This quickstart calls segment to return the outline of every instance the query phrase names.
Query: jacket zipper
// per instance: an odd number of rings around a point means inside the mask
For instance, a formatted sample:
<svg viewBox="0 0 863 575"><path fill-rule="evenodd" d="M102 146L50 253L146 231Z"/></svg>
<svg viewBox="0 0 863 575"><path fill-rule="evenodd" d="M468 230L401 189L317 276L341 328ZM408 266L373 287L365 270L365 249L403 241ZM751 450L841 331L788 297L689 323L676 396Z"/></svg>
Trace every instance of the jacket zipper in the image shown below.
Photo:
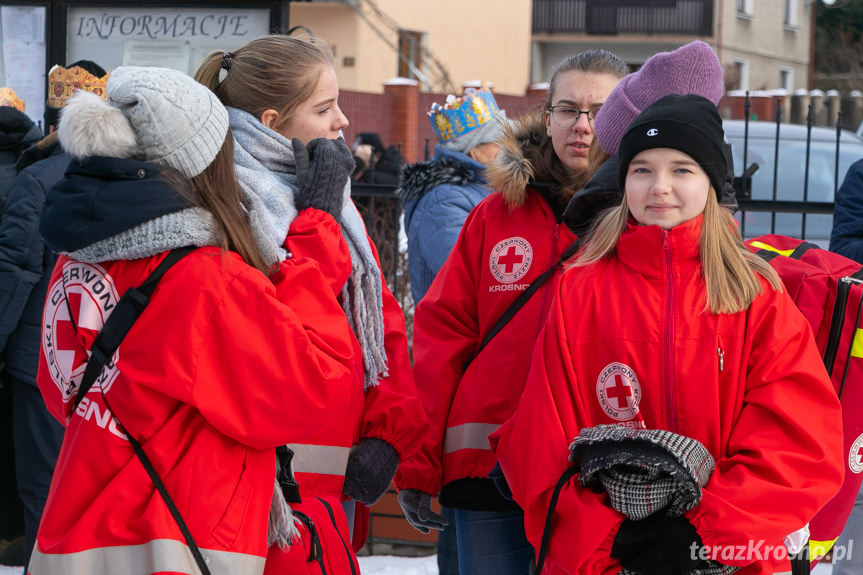
<svg viewBox="0 0 863 575"><path fill-rule="evenodd" d="M673 370L674 330L674 299L675 295L671 248L668 231L663 230L663 249L665 258L667 278L667 286L666 293L667 301L666 306L665 343L666 347L665 354L666 383L667 397L667 418L669 431L676 432L676 417L674 412L675 396Z"/></svg>
<svg viewBox="0 0 863 575"><path fill-rule="evenodd" d="M299 518L309 531L311 537L310 546L311 547L307 561L306 563L317 562L320 568L322 575L327 575L327 571L325 565L323 555L323 551L317 530L310 516L298 510L293 510L293 514Z"/></svg>
<svg viewBox="0 0 863 575"><path fill-rule="evenodd" d="M863 284L863 280L853 276L847 276L840 279L837 289L837 295L832 314L828 338L824 354L824 362L828 373L832 379L834 366L844 324L847 303L852 284ZM844 376L838 393L840 400L844 391ZM858 324L855 324L852 336L852 343L857 330Z"/></svg>
<svg viewBox="0 0 863 575"><path fill-rule="evenodd" d="M840 279L837 289L837 294L831 318L828 338L824 354L824 362L828 373L832 378L832 373L841 337L841 335L847 303L852 283L863 283L858 279L847 276Z"/></svg>
<svg viewBox="0 0 863 575"><path fill-rule="evenodd" d="M342 543L351 568L352 575L359 575L355 567L352 552L342 536L341 532L338 529L337 523L332 509L328 502L319 497L317 499L324 505L329 515L331 521Z"/></svg>

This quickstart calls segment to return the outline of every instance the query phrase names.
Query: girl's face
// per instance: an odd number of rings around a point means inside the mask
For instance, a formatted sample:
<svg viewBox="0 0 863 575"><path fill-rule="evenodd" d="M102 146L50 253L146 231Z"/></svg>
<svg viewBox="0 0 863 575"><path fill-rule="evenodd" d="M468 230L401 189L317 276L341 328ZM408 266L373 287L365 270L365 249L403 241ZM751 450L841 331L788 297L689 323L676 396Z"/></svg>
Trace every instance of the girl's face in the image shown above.
<svg viewBox="0 0 863 575"><path fill-rule="evenodd" d="M336 74L332 66L327 65L321 67L321 71L314 91L310 97L298 107L292 117L278 127L277 132L289 139L296 137L306 144L313 139L318 138L336 139L339 135L339 131L347 127L350 123L338 106L339 89Z"/></svg>
<svg viewBox="0 0 863 575"><path fill-rule="evenodd" d="M577 71L569 71L558 75L551 103L555 110L554 114L546 110L545 117L547 135L551 137L555 154L572 173L582 173L588 168L588 153L594 137L592 116L596 114L577 114L577 121L567 127L565 119L573 116L572 110L586 111L595 110L602 106L608 96L621 79L612 74Z"/></svg>
<svg viewBox="0 0 863 575"><path fill-rule="evenodd" d="M678 150L667 148L656 148L642 151L635 156L628 166L625 182L625 193L630 213L641 225L657 225L664 229L668 230L701 214L704 210L711 187L708 176L696 161L688 155Z"/></svg>

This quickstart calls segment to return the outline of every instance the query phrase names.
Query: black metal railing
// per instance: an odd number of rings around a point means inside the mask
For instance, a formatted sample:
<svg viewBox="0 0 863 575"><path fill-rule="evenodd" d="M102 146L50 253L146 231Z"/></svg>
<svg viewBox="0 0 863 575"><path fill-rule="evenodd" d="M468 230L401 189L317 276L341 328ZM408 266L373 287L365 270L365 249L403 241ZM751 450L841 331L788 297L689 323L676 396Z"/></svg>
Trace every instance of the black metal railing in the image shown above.
<svg viewBox="0 0 863 575"><path fill-rule="evenodd" d="M779 97L776 102L775 135L772 144L772 181L769 198L762 197L752 198L752 178L761 168L758 163L750 161L750 101L748 91L744 104L744 130L742 156L742 166L735 166L735 174L739 173L734 182L739 212L737 217L743 237L765 233L762 225L753 233L747 229L751 221L745 214L763 214L770 217L769 228L766 233L778 233L806 239L808 235L807 215L833 215L836 195L847 166L840 167L840 154L842 138L841 111L837 117L835 127L835 140L829 145L833 146L831 189L827 190L817 189L819 197L830 197L830 201L810 199L810 168L812 161L812 132L814 125L811 103L808 111L806 125L805 151L801 159L803 172L801 181L796 182L797 189L779 189L781 155L791 153L787 140L783 146L781 128L788 125L781 122L782 112ZM789 229L788 224L777 230L777 214L799 214L799 228ZM829 231L822 230L817 231L819 240L829 239ZM789 200L788 196L800 196L800 200ZM851 159L845 159L845 164L850 163Z"/></svg>
<svg viewBox="0 0 863 575"><path fill-rule="evenodd" d="M618 34L681 34L705 36L713 36L713 0L533 0L532 30L534 34L553 33L577 33L613 35Z"/></svg>

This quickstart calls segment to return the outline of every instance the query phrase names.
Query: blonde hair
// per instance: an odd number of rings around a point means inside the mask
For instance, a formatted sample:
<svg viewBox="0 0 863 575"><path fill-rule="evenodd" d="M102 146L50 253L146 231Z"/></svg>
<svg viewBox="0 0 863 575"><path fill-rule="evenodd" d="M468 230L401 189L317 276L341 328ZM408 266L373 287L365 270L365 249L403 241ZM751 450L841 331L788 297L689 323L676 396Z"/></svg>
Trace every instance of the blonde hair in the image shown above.
<svg viewBox="0 0 863 575"><path fill-rule="evenodd" d="M312 36L267 35L254 39L228 55L224 52L212 52L202 63L195 75L195 79L213 91L223 104L240 109L258 118L268 109L275 109L279 114L278 122L272 128L276 130L291 118L301 104L310 98L316 87L321 67L333 65L332 52L326 43ZM223 63L227 58L229 66L223 80L219 79Z"/></svg>
<svg viewBox="0 0 863 575"><path fill-rule="evenodd" d="M766 279L774 291L782 291L782 283L777 273L768 263L745 247L736 223L729 211L718 204L715 192L711 185L704 211L700 244L700 256L707 297L706 308L713 313L735 313L746 310L763 289L758 275ZM621 204L607 210L598 218L589 235L585 246L566 266L571 267L585 266L594 263L615 253L618 241L626 228L630 213L625 192Z"/></svg>

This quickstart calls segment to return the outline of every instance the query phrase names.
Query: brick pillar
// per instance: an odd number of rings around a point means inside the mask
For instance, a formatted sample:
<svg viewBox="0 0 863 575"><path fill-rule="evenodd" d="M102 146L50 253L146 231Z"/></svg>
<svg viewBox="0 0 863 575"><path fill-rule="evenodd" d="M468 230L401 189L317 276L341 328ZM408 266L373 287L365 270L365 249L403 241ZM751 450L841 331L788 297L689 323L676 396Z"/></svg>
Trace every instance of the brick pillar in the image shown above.
<svg viewBox="0 0 863 575"><path fill-rule="evenodd" d="M419 85L417 81L403 78L397 78L384 83L384 92L392 97L392 108L390 112L393 118L393 142L402 142L402 154L406 163L413 163L419 160L418 128L419 124Z"/></svg>

